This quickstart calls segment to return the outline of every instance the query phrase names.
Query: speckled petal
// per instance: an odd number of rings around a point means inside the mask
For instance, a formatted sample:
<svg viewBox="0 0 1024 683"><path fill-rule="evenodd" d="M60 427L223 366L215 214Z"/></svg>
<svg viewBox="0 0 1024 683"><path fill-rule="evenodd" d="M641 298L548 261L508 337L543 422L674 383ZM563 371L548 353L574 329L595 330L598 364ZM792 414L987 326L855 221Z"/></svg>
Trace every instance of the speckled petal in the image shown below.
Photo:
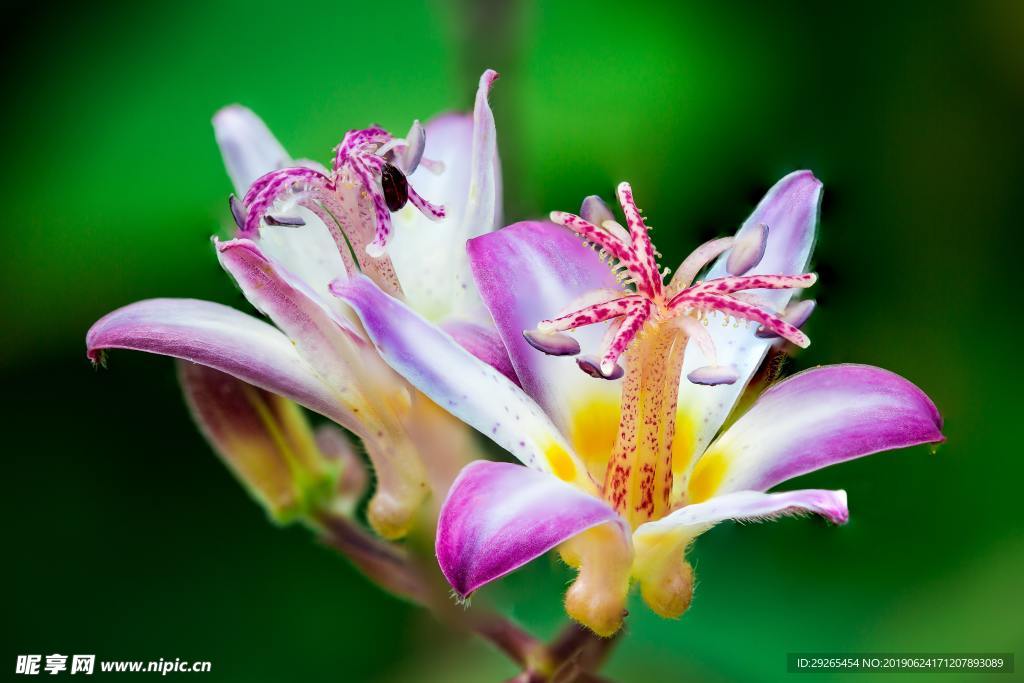
<svg viewBox="0 0 1024 683"><path fill-rule="evenodd" d="M525 393L505 376L464 349L449 335L420 316L403 303L385 294L369 279L359 276L344 284L338 283L332 290L351 305L363 322L364 328L386 362L396 371L440 406L493 440L529 466L554 473L558 477L591 489L593 485L563 436L539 406Z"/></svg>

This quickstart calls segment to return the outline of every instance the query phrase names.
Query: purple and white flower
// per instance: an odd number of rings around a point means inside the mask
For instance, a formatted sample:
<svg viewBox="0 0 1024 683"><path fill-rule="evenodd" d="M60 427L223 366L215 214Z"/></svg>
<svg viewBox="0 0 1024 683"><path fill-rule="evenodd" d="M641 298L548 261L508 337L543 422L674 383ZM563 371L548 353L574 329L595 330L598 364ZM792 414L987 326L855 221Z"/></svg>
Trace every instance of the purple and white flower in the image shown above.
<svg viewBox="0 0 1024 683"><path fill-rule="evenodd" d="M565 597L568 614L602 636L620 629L630 584L638 584L644 601L657 613L671 618L683 614L692 597L693 575L684 553L696 537L722 520L771 518L794 513L814 513L840 525L849 517L844 490L768 491L782 482L829 465L886 450L942 441L942 419L930 399L910 382L881 368L849 364L815 367L773 385L723 431L723 425L770 348L782 338L800 347L810 342L800 328L810 306L792 302L793 292L813 285L816 277L806 272L814 237L822 185L809 171L791 173L775 185L735 236L707 242L685 260L667 285L630 186L618 186L626 227L597 198L587 198L579 216L555 212L551 222L523 222L469 240L468 253L476 283L508 352L514 379L468 352L450 336L364 276L336 282L330 288L356 311L370 339L390 366L439 405L492 439L526 466L480 460L465 467L452 486L440 514L435 547L441 569L458 595L463 597L556 547L579 574ZM581 349L597 352L570 360Z"/></svg>
<svg viewBox="0 0 1024 683"><path fill-rule="evenodd" d="M369 508L370 523L385 538L402 536L432 489L440 495L474 450L467 428L442 411L381 360L350 308L328 292L328 284L368 278L391 296L402 298L404 286L417 292L431 254L391 241L394 226L415 228L421 215L436 229L431 251L463 254L466 239L498 228L501 192L494 121L486 98L497 74L489 70L481 76L473 114L444 114L423 125L416 121L405 138L396 138L379 126L349 131L336 149L330 169L311 161L293 161L258 116L238 104L219 111L212 121L235 192L229 204L238 229L233 240L214 240L217 257L252 305L272 321L274 325L220 304L186 299L157 299L137 302L106 315L87 334L88 356L98 362L106 349L125 348L172 356L186 362L179 375L195 418L216 449L276 519L289 519L323 503L324 481L331 482L331 458L316 443L296 403L329 418L361 439L375 470L376 490ZM437 322L448 324L473 352L499 365L505 350L466 293L426 312ZM443 273L433 272L438 290L457 290L470 278L469 263L456 260Z"/></svg>

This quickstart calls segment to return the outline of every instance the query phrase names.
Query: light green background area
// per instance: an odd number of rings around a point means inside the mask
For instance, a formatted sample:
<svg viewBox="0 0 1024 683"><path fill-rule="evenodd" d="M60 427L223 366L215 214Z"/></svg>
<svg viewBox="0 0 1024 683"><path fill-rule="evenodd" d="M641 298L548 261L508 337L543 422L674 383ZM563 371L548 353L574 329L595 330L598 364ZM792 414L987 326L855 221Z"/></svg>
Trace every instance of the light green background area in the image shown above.
<svg viewBox="0 0 1024 683"><path fill-rule="evenodd" d="M785 678L787 652L1024 651L1020 420L1020 201L1024 170L1024 12L1018 3L996 2L931 7L817 7L806 4L629 6L618 3L192 3L8 8L4 23L3 230L5 484L7 556L5 667L20 653L91 652L108 659L210 659L216 681L491 681L515 673L495 652L437 627L430 618L380 592L298 529L276 530L233 481L190 424L167 360L114 352L108 371L94 372L84 358L83 336L90 322L119 305L150 296L192 296L245 305L217 264L208 239L228 224L226 180L209 121L217 107L240 101L260 113L294 155L325 160L345 130L375 122L397 131L445 109L469 107L480 70L491 65L503 74L493 91L509 221L575 207L586 193L610 196L617 180L631 180L669 266L705 238L733 231L775 179L796 168L812 168L826 186L815 264L819 307L807 328L815 343L790 368L849 361L877 364L906 376L930 394L946 418L947 444L933 454L922 447L851 462L791 483L848 490L852 522L839 529L810 519L718 528L701 538L692 556L699 581L692 608L678 623L655 618L638 600L606 673L617 681L772 681ZM485 590L527 626L545 635L558 629L567 570L545 559Z"/></svg>

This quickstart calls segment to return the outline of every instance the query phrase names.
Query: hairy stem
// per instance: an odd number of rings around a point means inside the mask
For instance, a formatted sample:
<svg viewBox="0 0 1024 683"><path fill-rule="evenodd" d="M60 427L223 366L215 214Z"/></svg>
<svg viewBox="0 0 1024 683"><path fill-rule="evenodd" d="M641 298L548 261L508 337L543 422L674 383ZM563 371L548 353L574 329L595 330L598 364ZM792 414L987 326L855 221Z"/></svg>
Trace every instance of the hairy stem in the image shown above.
<svg viewBox="0 0 1024 683"><path fill-rule="evenodd" d="M610 638L602 638L578 624L570 623L549 643L545 644L509 619L495 612L475 607L471 611L460 608L452 602L439 572L433 564L423 562L405 548L379 538L349 518L325 513L313 520L313 526L324 544L339 551L373 582L385 590L426 608L441 622L460 630L467 630L489 642L524 670L507 683L610 683L595 674L619 639L622 631Z"/></svg>

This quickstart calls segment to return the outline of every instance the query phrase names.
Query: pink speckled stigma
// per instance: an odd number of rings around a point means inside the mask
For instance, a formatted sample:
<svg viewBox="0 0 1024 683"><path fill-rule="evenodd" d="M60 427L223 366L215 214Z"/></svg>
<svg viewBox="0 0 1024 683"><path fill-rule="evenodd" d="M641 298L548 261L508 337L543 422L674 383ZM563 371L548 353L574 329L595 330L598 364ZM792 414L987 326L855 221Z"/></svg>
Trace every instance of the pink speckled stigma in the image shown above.
<svg viewBox="0 0 1024 683"><path fill-rule="evenodd" d="M391 212L381 183L383 175L410 175L420 164L434 172L442 172L443 164L422 158L425 141L425 129L416 121L405 138L396 138L379 126L350 130L336 148L331 171L314 162L304 162L299 166L274 170L257 179L251 186L240 203L232 197L232 210L242 238L256 236L262 222L274 226L302 225L301 219L272 215L273 211L288 200L313 212L335 233L338 226L344 234L344 239L337 239L340 248L346 243L356 250L355 257L361 261L360 245L373 258L382 257L392 231ZM431 220L441 220L446 216L445 208L431 203L419 195L409 183L402 187L406 199Z"/></svg>
<svg viewBox="0 0 1024 683"><path fill-rule="evenodd" d="M585 199L580 215L557 211L551 214L551 220L577 233L608 262L624 289L594 291L569 304L562 315L539 322L537 329L524 332L526 339L539 350L556 355L576 355L580 346L564 333L587 325L612 321L596 358L583 356L576 361L586 373L612 380L624 375L618 360L648 328L672 325L697 344L710 364L688 374L690 381L701 384L731 384L737 379L734 369L718 365L712 338L704 328L713 314L721 313L728 325L729 318L757 323L763 333L779 336L802 348L810 344L808 337L783 316L769 309L747 290L808 288L818 279L814 273L795 275L743 275L759 263L765 251L769 227L763 225L740 238L728 237L714 239L700 246L684 260L667 286L663 281L670 271L659 269L656 252L629 183L621 182L616 192L626 220L626 228L617 222L609 208L596 196ZM694 282L698 274L712 261L731 249L727 261L728 276Z"/></svg>

